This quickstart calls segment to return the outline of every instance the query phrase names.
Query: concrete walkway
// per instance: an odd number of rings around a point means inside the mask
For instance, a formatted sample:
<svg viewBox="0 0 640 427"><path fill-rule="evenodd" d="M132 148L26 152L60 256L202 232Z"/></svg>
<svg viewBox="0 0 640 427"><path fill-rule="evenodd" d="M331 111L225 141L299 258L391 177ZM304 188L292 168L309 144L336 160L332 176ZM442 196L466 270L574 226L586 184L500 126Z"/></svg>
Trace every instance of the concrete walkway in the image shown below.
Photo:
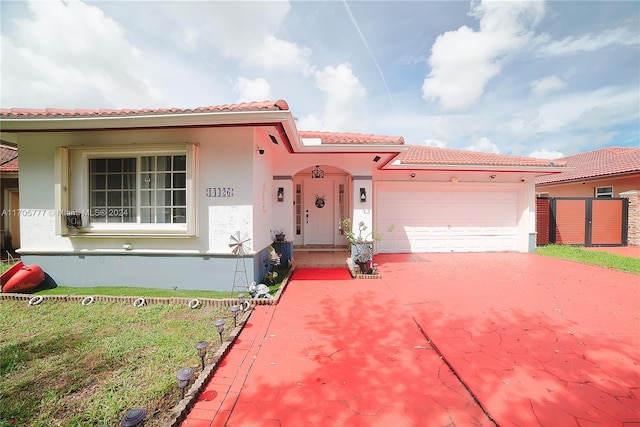
<svg viewBox="0 0 640 427"><path fill-rule="evenodd" d="M527 254L504 253L496 254L438 254L377 256L382 279L352 280L345 269L300 269L292 278L278 306L257 307L243 332L183 425L188 426L467 426L471 425L566 426L640 426L640 276Z"/></svg>

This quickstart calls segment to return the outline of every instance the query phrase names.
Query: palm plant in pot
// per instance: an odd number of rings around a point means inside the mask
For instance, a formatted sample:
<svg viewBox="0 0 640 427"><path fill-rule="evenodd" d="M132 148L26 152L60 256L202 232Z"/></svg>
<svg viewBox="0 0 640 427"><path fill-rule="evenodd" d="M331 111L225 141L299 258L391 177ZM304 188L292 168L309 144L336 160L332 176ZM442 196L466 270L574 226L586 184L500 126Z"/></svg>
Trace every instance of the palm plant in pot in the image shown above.
<svg viewBox="0 0 640 427"><path fill-rule="evenodd" d="M363 221L359 222L357 231L354 231L351 226L351 219L347 218L342 221L342 225L347 239L351 246L352 261L358 265L359 269L362 274L369 274L373 273L372 265L373 257L373 242L378 241L382 239L382 235L373 230L369 231L367 226ZM392 232L393 225L388 229Z"/></svg>

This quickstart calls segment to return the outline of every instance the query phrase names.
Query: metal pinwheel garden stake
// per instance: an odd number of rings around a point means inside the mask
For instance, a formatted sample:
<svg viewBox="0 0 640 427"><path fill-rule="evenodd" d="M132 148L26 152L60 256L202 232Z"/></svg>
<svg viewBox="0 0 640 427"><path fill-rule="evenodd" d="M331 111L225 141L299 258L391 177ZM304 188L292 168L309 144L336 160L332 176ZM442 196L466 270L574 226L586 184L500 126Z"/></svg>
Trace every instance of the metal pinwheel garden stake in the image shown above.
<svg viewBox="0 0 640 427"><path fill-rule="evenodd" d="M252 240L246 236L241 235L240 231L235 232L237 233L231 235L229 246L234 254L237 256L236 267L232 289L233 293L237 288L247 289L249 284L244 257L250 250L249 242Z"/></svg>

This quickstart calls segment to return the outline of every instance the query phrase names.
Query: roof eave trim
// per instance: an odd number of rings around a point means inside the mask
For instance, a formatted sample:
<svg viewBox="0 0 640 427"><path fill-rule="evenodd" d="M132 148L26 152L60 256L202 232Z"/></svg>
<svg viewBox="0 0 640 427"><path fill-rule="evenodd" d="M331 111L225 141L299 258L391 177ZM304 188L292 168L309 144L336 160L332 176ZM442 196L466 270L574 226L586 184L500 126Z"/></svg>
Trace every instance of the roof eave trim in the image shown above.
<svg viewBox="0 0 640 427"><path fill-rule="evenodd" d="M635 175L640 173L640 170L634 170L632 171L617 173L597 175L586 177L572 178L557 180L552 181L543 183L536 184L537 186L541 186L563 184L572 184L582 182L596 181L606 179L613 179L624 178L630 175Z"/></svg>
<svg viewBox="0 0 640 427"><path fill-rule="evenodd" d="M285 122L292 120L290 110L269 111L234 111L194 113L164 114L121 116L77 117L64 117L4 119L0 120L2 130L8 132L62 130L87 130L108 128L113 129L194 126L211 125L232 125L236 124Z"/></svg>
<svg viewBox="0 0 640 427"><path fill-rule="evenodd" d="M374 143L370 144L334 144L314 145L306 146L301 144L296 147L295 151L299 153L326 153L330 152L351 153L400 153L408 150L410 146L390 144L377 144Z"/></svg>
<svg viewBox="0 0 640 427"><path fill-rule="evenodd" d="M552 174L566 172L574 169L570 167L548 166L523 166L501 165L472 165L462 164L417 164L403 163L401 164L390 164L386 169L396 169L400 170L407 169L438 170L474 171L494 171L517 172L535 173Z"/></svg>

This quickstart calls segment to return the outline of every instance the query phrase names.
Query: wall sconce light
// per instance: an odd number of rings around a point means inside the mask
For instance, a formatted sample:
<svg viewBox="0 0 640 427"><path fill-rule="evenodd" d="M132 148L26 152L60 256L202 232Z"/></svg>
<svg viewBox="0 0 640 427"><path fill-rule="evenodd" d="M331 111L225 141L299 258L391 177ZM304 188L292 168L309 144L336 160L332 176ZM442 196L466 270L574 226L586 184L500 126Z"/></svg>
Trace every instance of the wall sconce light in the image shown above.
<svg viewBox="0 0 640 427"><path fill-rule="evenodd" d="M491 180L492 179L495 179L497 177L495 176L497 175L494 174L490 175Z"/></svg>
<svg viewBox="0 0 640 427"><path fill-rule="evenodd" d="M376 155L373 159L374 162L378 162L381 158L381 157Z"/></svg>
<svg viewBox="0 0 640 427"><path fill-rule="evenodd" d="M225 320L223 319L217 319L214 323L214 325L216 328L219 335L221 346L223 341L222 335L224 330Z"/></svg>
<svg viewBox="0 0 640 427"><path fill-rule="evenodd" d="M411 178L415 178L416 176L416 174L414 173L412 173L410 174Z"/></svg>
<svg viewBox="0 0 640 427"><path fill-rule="evenodd" d="M360 201L362 202L366 202L366 189L362 187L360 189Z"/></svg>
<svg viewBox="0 0 640 427"><path fill-rule="evenodd" d="M284 200L284 189L283 187L279 187L277 191L277 201L279 202L283 202Z"/></svg>
<svg viewBox="0 0 640 427"><path fill-rule="evenodd" d="M204 370L205 364L205 357L207 352L207 348L209 344L207 341L199 341L195 344L195 348L197 349L199 357L201 358L201 362L202 370Z"/></svg>
<svg viewBox="0 0 640 427"><path fill-rule="evenodd" d="M144 418L146 417L147 413L146 409L142 408L135 408L127 412L127 413L121 421L119 426L126 427L134 427L143 424Z"/></svg>
<svg viewBox="0 0 640 427"><path fill-rule="evenodd" d="M181 399L184 399L185 390L193 376L195 372L190 368L186 367L181 369L177 372L176 377L178 381L178 386L181 391Z"/></svg>
<svg viewBox="0 0 640 427"><path fill-rule="evenodd" d="M263 148L259 147L258 146L258 151L260 155L263 155L265 151Z"/></svg>

